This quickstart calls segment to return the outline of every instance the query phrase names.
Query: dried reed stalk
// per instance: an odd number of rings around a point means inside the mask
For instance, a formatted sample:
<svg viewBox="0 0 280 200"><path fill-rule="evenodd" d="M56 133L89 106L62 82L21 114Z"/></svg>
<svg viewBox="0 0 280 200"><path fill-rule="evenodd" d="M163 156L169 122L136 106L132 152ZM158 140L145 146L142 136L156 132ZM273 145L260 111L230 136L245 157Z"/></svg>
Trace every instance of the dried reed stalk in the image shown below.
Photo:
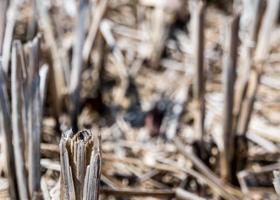
<svg viewBox="0 0 280 200"><path fill-rule="evenodd" d="M232 176L231 171L231 161L233 157L234 151L234 132L232 131L233 127L233 117L234 95L234 90L236 75L237 53L238 43L239 43L238 39L239 23L240 16L236 15L230 22L229 34L226 42L226 56L224 62L224 93L225 97L224 104L224 111L223 134L223 146L221 150L220 159L221 169L221 177L227 181L231 181Z"/></svg>
<svg viewBox="0 0 280 200"><path fill-rule="evenodd" d="M244 3L243 13L242 13L240 29L241 40L243 44L243 50L241 54L241 59L243 59L242 67L240 70L235 93L234 112L233 130L234 134L237 134L235 140L235 147L236 151L233 160L235 166L233 172L236 173L241 170L246 166L246 159L248 154L248 150L247 137L239 133L241 132L248 128L249 120L249 116L244 116L244 113L248 113L248 106L242 107L248 102L246 93L253 93L252 84L249 88L247 85L253 81L250 79L255 72L252 72L253 64L253 57L255 49L257 42L258 31L262 15L262 5L263 1L261 0L252 1L246 0ZM242 130L239 129L243 126Z"/></svg>
<svg viewBox="0 0 280 200"><path fill-rule="evenodd" d="M237 83L237 89L235 93L235 101L234 110L235 120L234 131L236 131L237 122L238 122L241 111L242 105L247 89L250 76L251 69L253 64L253 55L257 42L258 28L261 18L261 0L257 0L252 2L247 0L244 4L243 13L242 12L241 22L246 20L247 21L242 23L244 23L242 28L246 31L243 36L242 41L243 42L244 54L242 54L244 61L244 65L241 69L240 77Z"/></svg>
<svg viewBox="0 0 280 200"><path fill-rule="evenodd" d="M177 188L175 191L176 197L176 199L181 200L193 200L191 199L200 200L206 200L206 198L199 197L199 196L195 194L182 189L181 188Z"/></svg>
<svg viewBox="0 0 280 200"><path fill-rule="evenodd" d="M3 48L2 50L4 38L5 25L6 17L6 13L8 6L8 0L4 0L0 2L0 56L2 56Z"/></svg>
<svg viewBox="0 0 280 200"><path fill-rule="evenodd" d="M48 12L46 3L37 0L37 7L39 15L39 24L42 29L44 38L48 43L53 62L50 71L50 76L53 81L52 85L53 83L54 90L50 90L53 95L54 110L56 111L57 116L60 114L62 106L62 102L66 87L66 83L63 68L63 66L59 52L58 46L55 38L55 34L52 25L51 19Z"/></svg>
<svg viewBox="0 0 280 200"><path fill-rule="evenodd" d="M20 199L29 199L29 194L27 182L27 174L25 166L25 156L24 141L25 136L24 119L24 97L23 80L24 82L23 75L23 71L25 67L25 64L22 58L23 49L20 41L15 41L13 44L12 52L11 75L11 84L12 106L12 127L13 129L14 153L16 161L16 169L17 183Z"/></svg>
<svg viewBox="0 0 280 200"><path fill-rule="evenodd" d="M246 141L244 142L245 137L246 137L251 119L252 114L257 93L263 71L264 65L266 64L266 60L269 54L270 40L271 33L275 25L277 16L278 16L278 12L280 4L279 0L275 1L268 1L267 7L264 15L262 24L258 38L258 43L256 49L255 57L254 62L255 65L252 70L248 84L246 92L243 99L238 120L237 127L236 131L239 137L237 142L238 152L236 156L235 163L239 163L237 167L236 171L238 171L245 167L241 165L242 162L244 166L248 159L246 155L247 155L248 147Z"/></svg>
<svg viewBox="0 0 280 200"><path fill-rule="evenodd" d="M28 89L29 99L27 99L28 103L27 117L28 137L28 184L29 188L30 198L35 199L40 199L40 180L41 176L40 157L41 128L42 104L40 96L40 87L39 64L39 60L40 40L40 36L37 36L30 45L29 58L29 68L28 66L30 76L28 77L29 87Z"/></svg>
<svg viewBox="0 0 280 200"><path fill-rule="evenodd" d="M193 23L193 36L192 34L194 45L193 44L194 50L194 59L195 65L194 63L195 68L194 85L193 83L194 89L194 98L196 103L197 109L195 120L196 135L195 136L196 140L202 142L202 140L204 133L204 117L205 113L204 98L204 86L205 82L204 73L204 26L205 10L205 5L203 2L199 1L195 7L195 9L193 15L194 20Z"/></svg>
<svg viewBox="0 0 280 200"><path fill-rule="evenodd" d="M42 110L43 106L41 100L40 88L39 61L40 36L36 36L34 40L28 43L26 50L27 54L26 56L19 40L14 41L12 46L11 75L11 109L10 105L4 72L0 73L0 80L1 85L0 90L0 100L2 111L1 113L3 118L2 125L4 133L8 133L4 140L5 144L9 144L5 152L8 163L7 173L9 181L10 195L11 199L40 199L40 179L41 175L40 162L40 153ZM25 60L27 59L28 66L26 66ZM10 114L10 108L13 112Z"/></svg>
<svg viewBox="0 0 280 200"><path fill-rule="evenodd" d="M12 135L11 118L10 107L10 103L8 99L7 82L5 76L2 66L0 61L0 102L1 112L0 116L1 130L3 134L3 147L6 160L5 166L9 184L9 190L10 198L15 199L16 199L18 195L16 184L15 165L15 161L13 151Z"/></svg>
<svg viewBox="0 0 280 200"><path fill-rule="evenodd" d="M246 135L251 117L251 113L252 113L256 95L259 84L263 70L264 64L267 62L265 61L268 56L270 44L269 44L271 33L275 25L278 14L278 9L280 5L280 0L269 0L268 3L263 20L258 39L258 43L256 48L255 63L256 66L254 68L248 85L248 89L245 98L244 98L239 121L238 123L237 132L240 135Z"/></svg>
<svg viewBox="0 0 280 200"><path fill-rule="evenodd" d="M93 20L90 27L89 32L84 44L83 53L83 59L85 63L89 60L89 57L93 46L96 39L99 28L100 23L106 11L107 6L108 4L108 0L103 0L101 1L100 1L96 8L93 18Z"/></svg>
<svg viewBox="0 0 280 200"><path fill-rule="evenodd" d="M60 143L61 172L61 199L66 200L74 199L93 200L97 200L99 195L99 185L101 169L101 157L100 136L90 130L81 131L75 134L70 130L63 134Z"/></svg>
<svg viewBox="0 0 280 200"><path fill-rule="evenodd" d="M87 0L83 0L78 3L80 3L79 8L79 14L76 27L75 38L76 39L74 45L73 54L72 65L71 76L70 80L71 80L69 87L70 97L70 109L72 121L72 125L74 129L77 129L77 118L80 106L80 90L81 78L83 66L83 59L82 55L85 37L86 35L85 23L87 18L89 1Z"/></svg>

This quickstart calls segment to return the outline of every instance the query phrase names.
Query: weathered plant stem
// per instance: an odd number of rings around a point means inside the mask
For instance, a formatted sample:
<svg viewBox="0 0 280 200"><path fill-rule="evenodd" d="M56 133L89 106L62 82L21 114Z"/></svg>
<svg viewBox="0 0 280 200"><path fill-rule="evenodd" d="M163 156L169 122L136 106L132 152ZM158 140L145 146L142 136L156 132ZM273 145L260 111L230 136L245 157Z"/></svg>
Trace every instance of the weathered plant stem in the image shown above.
<svg viewBox="0 0 280 200"><path fill-rule="evenodd" d="M8 6L8 2L10 1L6 0L2 0L0 3L0 14L1 12L0 17L0 56L2 56L3 51L2 47L3 49L4 35L5 29L6 13Z"/></svg>
<svg viewBox="0 0 280 200"><path fill-rule="evenodd" d="M0 117L1 123L1 129L3 133L4 138L3 143L4 150L6 161L6 166L5 164L9 185L9 192L10 196L12 199L16 199L18 195L17 189L16 185L17 185L16 181L15 166L15 161L13 151L12 134L11 119L10 108L10 104L8 98L7 87L6 83L5 74L2 67L1 62L0 63L0 101L1 113Z"/></svg>
<svg viewBox="0 0 280 200"><path fill-rule="evenodd" d="M75 36L76 38L73 51L72 67L70 80L71 80L69 87L70 97L70 109L72 121L73 128L77 130L77 118L80 106L80 91L81 77L83 66L83 59L82 55L85 37L86 32L85 28L85 23L87 15L88 9L88 4L89 4L88 0L82 0L81 2L80 0L79 11L79 15L78 20L76 25L76 29Z"/></svg>
<svg viewBox="0 0 280 200"><path fill-rule="evenodd" d="M89 32L84 44L83 53L83 58L84 62L87 62L89 59L92 48L97 37L98 29L99 31L99 26L104 14L105 14L108 2L108 0L103 0L101 1L100 1L95 11L95 13L93 17L93 20L90 27Z"/></svg>
<svg viewBox="0 0 280 200"><path fill-rule="evenodd" d="M100 138L95 131L95 136L92 131L88 130L81 131L75 134L70 130L63 134L60 144L61 171L61 199L66 200L74 199L81 200L98 200L99 194L99 185L101 169L101 155Z"/></svg>
<svg viewBox="0 0 280 200"><path fill-rule="evenodd" d="M24 154L25 150L24 145L25 131L23 121L24 116L23 109L24 104L23 97L24 97L23 90L23 77L22 71L24 63L21 63L20 53L22 47L20 41L15 41L13 44L12 52L11 75L11 86L12 92L11 90L12 98L12 125L13 131L14 153L16 161L17 161L15 167L16 167L17 183L20 199L24 200L25 199L29 199L29 196L27 184L27 175L25 167L25 159Z"/></svg>
<svg viewBox="0 0 280 200"><path fill-rule="evenodd" d="M194 63L195 71L194 82L193 86L194 90L194 97L197 108L197 110L195 118L196 139L201 142L204 134L204 117L205 113L204 112L205 108L204 103L204 86L205 82L204 73L204 23L205 11L205 7L204 3L200 1L200 2L197 3L194 13L193 18L194 16L193 38L194 46L193 44L194 50L194 57L195 65Z"/></svg>
<svg viewBox="0 0 280 200"><path fill-rule="evenodd" d="M40 37L37 36L32 42L30 46L30 60L29 64L30 80L29 79L30 87L30 96L28 110L28 133L29 138L28 143L28 160L29 166L28 170L29 172L28 181L30 197L33 199L40 199L40 180L41 176L40 157L41 127L41 123L42 103L40 97L40 87L39 64Z"/></svg>
<svg viewBox="0 0 280 200"><path fill-rule="evenodd" d="M63 67L60 55L58 50L58 46L55 39L54 31L52 26L51 19L48 12L47 7L44 2L37 0L37 5L39 17L39 23L42 28L44 37L46 41L48 41L49 46L51 54L53 61L53 63L50 69L50 78L52 81L53 86L54 90L51 90L51 91L53 95L54 109L55 111L57 116L61 113L62 103L63 97L65 92L66 86L65 75L64 77Z"/></svg>
<svg viewBox="0 0 280 200"><path fill-rule="evenodd" d="M232 131L233 127L233 118L234 96L234 90L236 75L237 53L238 43L239 43L238 39L239 23L240 16L236 15L230 23L229 34L226 43L226 56L224 62L224 104L224 111L223 134L223 146L221 152L220 159L221 169L221 174L222 178L226 181L231 181L232 177L231 170L231 161L233 157L234 151L234 137L235 133Z"/></svg>

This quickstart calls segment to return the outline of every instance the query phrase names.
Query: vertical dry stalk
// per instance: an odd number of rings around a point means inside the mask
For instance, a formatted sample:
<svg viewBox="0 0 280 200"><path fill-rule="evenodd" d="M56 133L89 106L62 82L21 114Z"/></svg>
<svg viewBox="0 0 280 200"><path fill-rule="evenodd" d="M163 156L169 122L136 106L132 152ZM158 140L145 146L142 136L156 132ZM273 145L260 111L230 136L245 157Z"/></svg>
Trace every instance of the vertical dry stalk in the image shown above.
<svg viewBox="0 0 280 200"><path fill-rule="evenodd" d="M233 116L234 94L234 88L236 76L237 53L238 45L238 40L239 22L240 16L236 15L230 23L229 34L227 39L226 54L224 66L224 91L225 95L224 110L223 135L223 148L221 151L220 159L221 169L221 175L224 180L231 181L231 161L233 157L233 148L234 132L232 131L233 125Z"/></svg>
<svg viewBox="0 0 280 200"><path fill-rule="evenodd" d="M101 169L101 157L100 136L90 130L81 131L75 134L71 130L63 133L60 143L61 174L61 199L66 200L71 200L69 199L78 200L97 200L99 196L99 185Z"/></svg>
<svg viewBox="0 0 280 200"><path fill-rule="evenodd" d="M6 13L8 5L8 0L2 0L0 3L0 56L2 56L3 48L2 50L4 38L5 23L6 19Z"/></svg>
<svg viewBox="0 0 280 200"><path fill-rule="evenodd" d="M87 15L88 7L88 0L82 0L80 2L79 15L76 27L76 41L74 45L72 64L71 78L70 79L71 81L69 87L69 91L71 96L70 99L71 99L70 110L71 111L73 127L76 129L77 127L77 117L79 109L80 87L81 81L81 77L83 66L83 60L82 55L85 37L86 30L85 29L85 24Z"/></svg>
<svg viewBox="0 0 280 200"><path fill-rule="evenodd" d="M54 32L49 14L48 13L47 7L44 2L39 1L37 0L37 5L39 16L39 21L40 25L42 28L45 40L47 41L49 46L53 62L52 67L50 70L50 75L53 80L53 82L54 90L50 90L53 92L53 101L55 109L57 115L59 115L61 110L64 91L66 87L65 80L62 63L56 42Z"/></svg>
<svg viewBox="0 0 280 200"><path fill-rule="evenodd" d="M0 116L1 130L3 134L4 138L3 143L4 151L6 158L6 170L9 183L9 190L10 198L12 199L16 199L17 197L16 179L15 170L15 161L13 151L12 134L11 119L10 108L10 104L8 99L7 82L5 78L5 74L2 67L1 62L0 63L0 104L1 112Z"/></svg>
<svg viewBox="0 0 280 200"><path fill-rule="evenodd" d="M204 104L204 50L204 24L205 10L205 6L203 2L198 2L195 9L193 17L194 17L193 37L194 45L193 44L194 49L195 75L194 82L193 87L194 85L194 98L197 106L197 110L195 118L196 128L196 136L195 136L198 141L202 141L202 140L204 133L204 109L205 111Z"/></svg>
<svg viewBox="0 0 280 200"><path fill-rule="evenodd" d="M242 68L240 70L240 74L239 78L237 82L237 88L235 92L234 113L233 130L234 134L237 134L234 140L236 150L233 156L232 162L234 163L232 173L235 174L246 166L247 157L248 153L248 147L247 140L245 135L241 134L247 131L251 113L253 108L252 105L256 91L257 82L255 82L257 79L255 70L252 73L253 61L253 55L257 42L258 28L261 20L262 0L258 0L254 1L246 0L244 3L244 7L241 19L240 32L242 40L243 46L243 51L241 55L243 58ZM234 181L237 181L234 176Z"/></svg>
<svg viewBox="0 0 280 200"><path fill-rule="evenodd" d="M30 197L32 199L39 199L40 191L40 179L41 175L40 162L40 152L41 130L41 121L42 105L40 97L40 87L39 64L39 60L40 38L36 37L32 42L30 46L29 63L29 73L30 77L29 81L30 85L29 91L28 110L28 140L28 171L29 171L28 182Z"/></svg>
<svg viewBox="0 0 280 200"><path fill-rule="evenodd" d="M235 95L236 95L234 108L235 120L234 130L236 130L236 128L239 116L241 112L242 105L246 92L250 75L251 68L253 63L252 64L253 53L256 45L257 39L257 32L258 26L261 16L260 17L261 4L261 0L251 1L247 0L244 4L244 8L241 19L241 25L243 25L241 28L245 29L243 35L243 39L244 47L243 45L244 51L243 57L244 61L244 64L241 70L240 77L237 83L237 89Z"/></svg>
<svg viewBox="0 0 280 200"><path fill-rule="evenodd" d="M12 51L11 74L11 103L12 113L10 114L10 108L7 89L4 72L0 73L0 100L2 112L2 125L5 138L6 155L8 163L7 174L9 179L10 195L12 199L40 199L40 179L41 175L40 164L40 146L41 124L42 106L40 93L39 60L40 37L36 37L29 45L27 50L28 54L29 64L27 73L26 69L24 52L20 41L14 41Z"/></svg>
<svg viewBox="0 0 280 200"><path fill-rule="evenodd" d="M15 41L13 44L12 52L11 75L11 85L12 107L12 124L13 132L14 154L16 161L16 169L17 183L20 199L24 200L25 199L29 199L27 183L27 175L25 167L24 146L24 140L25 132L23 121L24 116L24 112L23 107L24 107L23 80L23 72L24 64L21 58L22 48L20 41Z"/></svg>

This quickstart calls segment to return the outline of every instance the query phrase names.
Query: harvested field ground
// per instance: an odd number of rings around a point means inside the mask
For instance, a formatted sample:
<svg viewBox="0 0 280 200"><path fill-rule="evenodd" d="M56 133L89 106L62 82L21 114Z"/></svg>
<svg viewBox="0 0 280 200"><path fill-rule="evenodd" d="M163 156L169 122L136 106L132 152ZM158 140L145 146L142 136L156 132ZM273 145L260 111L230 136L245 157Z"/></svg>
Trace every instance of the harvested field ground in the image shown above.
<svg viewBox="0 0 280 200"><path fill-rule="evenodd" d="M17 199L108 200L172 199L193 200L216 199L237 200L242 199L259 200L264 199L275 200L280 198L280 9L280 0L242 0L226 1L168 0L1 0L0 6L0 199Z"/></svg>

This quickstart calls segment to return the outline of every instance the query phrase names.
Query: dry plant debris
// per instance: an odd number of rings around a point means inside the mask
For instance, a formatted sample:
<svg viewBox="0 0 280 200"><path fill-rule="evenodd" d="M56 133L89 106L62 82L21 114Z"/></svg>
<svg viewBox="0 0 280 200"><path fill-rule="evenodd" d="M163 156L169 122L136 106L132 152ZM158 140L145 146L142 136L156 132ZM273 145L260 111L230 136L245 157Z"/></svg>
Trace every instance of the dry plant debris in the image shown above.
<svg viewBox="0 0 280 200"><path fill-rule="evenodd" d="M180 199L227 199L231 200L246 199L278 199L280 194L280 135L280 69L280 0L160 0L1 0L0 5L0 179L0 199L24 200L31 199L97 200Z"/></svg>

